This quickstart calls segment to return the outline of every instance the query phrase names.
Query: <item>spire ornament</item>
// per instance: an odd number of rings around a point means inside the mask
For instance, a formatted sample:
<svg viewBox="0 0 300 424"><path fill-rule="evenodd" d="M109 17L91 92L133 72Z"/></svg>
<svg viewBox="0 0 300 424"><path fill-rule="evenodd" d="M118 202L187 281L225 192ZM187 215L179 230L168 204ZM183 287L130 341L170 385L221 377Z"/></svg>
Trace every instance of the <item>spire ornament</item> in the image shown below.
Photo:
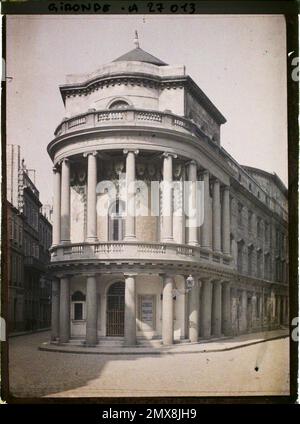
<svg viewBox="0 0 300 424"><path fill-rule="evenodd" d="M139 31L135 30L135 35L134 42L135 48L139 48L140 47L139 45L138 32Z"/></svg>

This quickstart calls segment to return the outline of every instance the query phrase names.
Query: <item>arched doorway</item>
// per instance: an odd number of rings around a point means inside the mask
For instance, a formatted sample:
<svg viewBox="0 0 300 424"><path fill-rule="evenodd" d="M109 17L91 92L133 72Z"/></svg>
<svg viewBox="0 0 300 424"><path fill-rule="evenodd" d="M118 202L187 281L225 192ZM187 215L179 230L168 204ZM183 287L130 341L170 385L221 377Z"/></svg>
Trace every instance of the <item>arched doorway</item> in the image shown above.
<svg viewBox="0 0 300 424"><path fill-rule="evenodd" d="M116 282L110 286L107 294L106 323L106 336L124 336L124 321L125 289L125 282Z"/></svg>

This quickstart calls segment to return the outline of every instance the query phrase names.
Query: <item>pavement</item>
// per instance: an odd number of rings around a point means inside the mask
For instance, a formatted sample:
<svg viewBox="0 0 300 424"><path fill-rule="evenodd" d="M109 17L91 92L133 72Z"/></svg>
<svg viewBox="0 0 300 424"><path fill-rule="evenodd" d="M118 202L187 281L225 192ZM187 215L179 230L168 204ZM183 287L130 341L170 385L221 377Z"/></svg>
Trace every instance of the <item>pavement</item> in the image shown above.
<svg viewBox="0 0 300 424"><path fill-rule="evenodd" d="M47 341L42 343L39 347L39 350L46 351L70 353L117 355L145 355L147 354L154 355L189 353L199 353L225 351L231 350L264 342L267 340L275 340L281 338L288 337L289 333L288 329L277 330L247 334L236 337L226 337L215 339L205 340L201 340L197 343L191 343L187 341L178 342L171 346L163 346L160 340L139 340L137 345L129 347L123 346L123 342L103 339L94 347L85 346L83 340L73 340L69 343L59 344Z"/></svg>
<svg viewBox="0 0 300 424"><path fill-rule="evenodd" d="M52 351L42 351L37 348L49 340L50 333L40 333L16 337L9 340L9 381L11 395L21 398L39 397L62 398L91 398L120 397L131 398L143 396L218 396L289 395L289 339L281 331L268 333L268 337L273 336L272 340L262 340L263 333L242 336L235 339L216 341L205 344L189 345L189 352L185 346L175 346L170 349L181 354L156 355L154 347L151 354L92 354L65 353Z"/></svg>

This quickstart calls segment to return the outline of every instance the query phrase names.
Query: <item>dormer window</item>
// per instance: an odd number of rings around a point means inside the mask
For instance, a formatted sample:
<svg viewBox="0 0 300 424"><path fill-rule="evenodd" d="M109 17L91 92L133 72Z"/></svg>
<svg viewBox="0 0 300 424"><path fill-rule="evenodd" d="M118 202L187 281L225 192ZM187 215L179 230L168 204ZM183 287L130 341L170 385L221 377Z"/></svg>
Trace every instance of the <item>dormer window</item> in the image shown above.
<svg viewBox="0 0 300 424"><path fill-rule="evenodd" d="M129 105L126 101L122 100L117 100L110 104L109 109L126 109L130 106Z"/></svg>

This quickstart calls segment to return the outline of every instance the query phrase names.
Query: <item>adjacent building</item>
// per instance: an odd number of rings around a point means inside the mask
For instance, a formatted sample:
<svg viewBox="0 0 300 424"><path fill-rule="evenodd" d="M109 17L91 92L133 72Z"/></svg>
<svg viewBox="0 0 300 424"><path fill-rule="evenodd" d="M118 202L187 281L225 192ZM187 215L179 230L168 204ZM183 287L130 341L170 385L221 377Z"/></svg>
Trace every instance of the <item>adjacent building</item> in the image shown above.
<svg viewBox="0 0 300 424"><path fill-rule="evenodd" d="M169 65L141 49L136 38L133 50L90 74L68 76L66 84L59 87L65 107L65 117L55 130L55 137L48 146L48 152L53 162L54 182L53 240L50 269L53 278L52 307L52 340L63 344L79 338L88 345L104 342L106 338L117 337L127 345L135 345L140 338L159 338L166 346L182 339L194 341L276 328L288 323L288 277L287 190L278 177L262 170L239 165L221 145L220 128L227 120L185 71L185 67ZM194 203L196 181L202 181L204 218L202 226L187 223L184 205ZM158 192L158 206L154 194L156 182L161 183ZM192 182L191 190L186 192L183 185L187 180ZM177 182L171 189L170 182Z"/></svg>
<svg viewBox="0 0 300 424"><path fill-rule="evenodd" d="M33 180L35 172L27 169L21 157L20 145L7 145L7 177L8 221L8 277L9 299L9 332L26 331L49 327L51 319L51 281L48 275L47 267L50 258L49 249L52 243L52 225L44 215L42 211L42 204L39 199L39 193Z"/></svg>

